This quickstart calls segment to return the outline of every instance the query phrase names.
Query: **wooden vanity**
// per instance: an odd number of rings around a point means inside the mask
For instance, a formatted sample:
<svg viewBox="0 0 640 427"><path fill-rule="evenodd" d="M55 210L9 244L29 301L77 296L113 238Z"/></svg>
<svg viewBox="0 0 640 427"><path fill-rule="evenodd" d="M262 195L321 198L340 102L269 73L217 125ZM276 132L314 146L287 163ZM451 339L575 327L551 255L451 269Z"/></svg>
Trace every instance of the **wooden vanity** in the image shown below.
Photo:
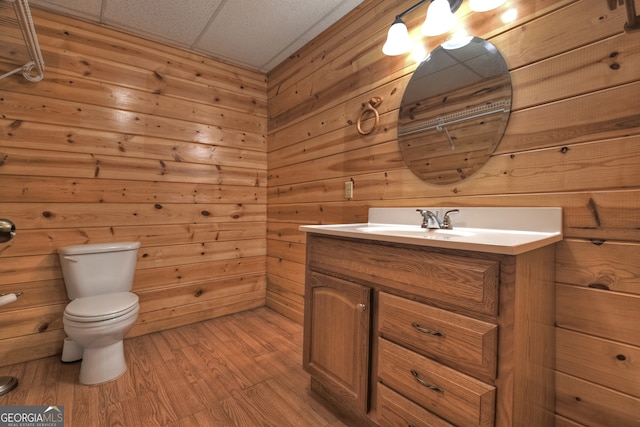
<svg viewBox="0 0 640 427"><path fill-rule="evenodd" d="M311 376L311 389L365 425L394 426L549 426L554 424L554 270L555 246L551 244L516 254L506 254L445 248L331 235L307 230L307 250L303 364Z"/></svg>

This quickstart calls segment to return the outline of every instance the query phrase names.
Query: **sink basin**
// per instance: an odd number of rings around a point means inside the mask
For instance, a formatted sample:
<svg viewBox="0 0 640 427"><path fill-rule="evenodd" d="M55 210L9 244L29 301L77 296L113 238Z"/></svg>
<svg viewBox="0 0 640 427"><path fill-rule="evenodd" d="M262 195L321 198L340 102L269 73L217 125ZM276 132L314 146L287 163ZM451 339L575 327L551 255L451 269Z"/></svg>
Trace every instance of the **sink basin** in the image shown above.
<svg viewBox="0 0 640 427"><path fill-rule="evenodd" d="M532 250L562 240L561 208L460 208L460 213L452 218L453 229L426 229L421 227L421 218L414 208L370 208L368 223L300 226L301 231L354 238L437 247L507 254L517 254ZM433 212L444 211L445 208L430 208Z"/></svg>

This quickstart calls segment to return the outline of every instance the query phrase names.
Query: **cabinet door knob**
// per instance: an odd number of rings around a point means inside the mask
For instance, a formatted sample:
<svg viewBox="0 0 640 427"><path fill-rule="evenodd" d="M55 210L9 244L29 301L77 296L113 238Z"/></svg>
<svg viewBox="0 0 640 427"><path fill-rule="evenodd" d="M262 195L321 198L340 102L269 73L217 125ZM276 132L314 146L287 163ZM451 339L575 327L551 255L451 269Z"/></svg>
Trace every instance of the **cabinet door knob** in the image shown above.
<svg viewBox="0 0 640 427"><path fill-rule="evenodd" d="M360 303L356 305L357 310L361 312L364 312L366 309L366 305L361 303Z"/></svg>

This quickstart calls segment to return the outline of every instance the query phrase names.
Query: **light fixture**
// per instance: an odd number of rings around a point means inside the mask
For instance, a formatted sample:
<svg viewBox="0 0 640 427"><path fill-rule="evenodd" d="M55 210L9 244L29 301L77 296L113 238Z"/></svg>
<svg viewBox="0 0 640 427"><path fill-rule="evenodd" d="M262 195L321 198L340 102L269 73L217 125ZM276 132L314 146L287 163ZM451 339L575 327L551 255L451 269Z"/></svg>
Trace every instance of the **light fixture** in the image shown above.
<svg viewBox="0 0 640 427"><path fill-rule="evenodd" d="M399 15L389 29L386 42L383 46L382 51L385 55L394 56L403 54L409 51L411 46L411 40L406 26Z"/></svg>
<svg viewBox="0 0 640 427"><path fill-rule="evenodd" d="M456 19L454 15L464 0L421 0L410 8L397 15L388 32L386 41L383 46L382 51L385 55L392 56L400 55L409 52L412 48L413 43L410 38L408 30L402 18L422 5L428 3L428 7L425 20L422 26L422 33L427 36L435 36L443 34L451 30L456 25ZM508 0L469 0L471 9L475 11L486 11L491 10L505 3Z"/></svg>
<svg viewBox="0 0 640 427"><path fill-rule="evenodd" d="M463 0L421 0L410 8L397 15L388 32L386 41L383 46L382 51L385 55L392 56L400 55L410 51L412 47L412 42L409 36L408 30L402 18L404 16L416 9L423 4L429 2L439 3L435 13L436 17L448 13L453 19L455 25L455 18L453 14L459 7ZM428 18L434 14L430 11L433 6L431 4L427 12L427 18L422 28L423 34L426 31L425 26L429 20L435 18ZM442 12L442 3L444 3L446 11ZM438 34L442 34L451 28L448 28Z"/></svg>
<svg viewBox="0 0 640 427"><path fill-rule="evenodd" d="M447 32L453 28L456 22L456 19L451 9L451 6L447 0L434 0L429 6L427 11L426 18L422 26L422 33L427 36L435 36L443 34Z"/></svg>
<svg viewBox="0 0 640 427"><path fill-rule="evenodd" d="M497 8L503 4L508 0L469 0L469 7L472 11L479 12L485 12Z"/></svg>

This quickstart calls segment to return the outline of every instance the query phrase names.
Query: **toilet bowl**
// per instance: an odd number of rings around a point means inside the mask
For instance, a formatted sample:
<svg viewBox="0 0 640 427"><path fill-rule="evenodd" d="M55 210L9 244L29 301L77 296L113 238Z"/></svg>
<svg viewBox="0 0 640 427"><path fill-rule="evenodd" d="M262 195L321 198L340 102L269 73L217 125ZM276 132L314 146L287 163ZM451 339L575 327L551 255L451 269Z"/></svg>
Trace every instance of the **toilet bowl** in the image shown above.
<svg viewBox="0 0 640 427"><path fill-rule="evenodd" d="M72 300L65 309L63 317L64 330L68 337L64 341L62 360L66 362L82 359L79 379L80 383L90 385L103 383L117 378L123 374L127 368L124 354L123 339L136 321L139 310L139 300L137 295L131 292L139 242L79 245L71 246L58 249L63 275L68 296Z"/></svg>
<svg viewBox="0 0 640 427"><path fill-rule="evenodd" d="M63 318L64 330L73 343L82 349L82 359L79 380L82 384L97 384L109 381L122 375L127 369L124 354L123 341L124 337L134 324L139 312L138 298L135 294L127 292L117 293L77 299L71 302L65 310ZM71 345L67 339L64 346Z"/></svg>

